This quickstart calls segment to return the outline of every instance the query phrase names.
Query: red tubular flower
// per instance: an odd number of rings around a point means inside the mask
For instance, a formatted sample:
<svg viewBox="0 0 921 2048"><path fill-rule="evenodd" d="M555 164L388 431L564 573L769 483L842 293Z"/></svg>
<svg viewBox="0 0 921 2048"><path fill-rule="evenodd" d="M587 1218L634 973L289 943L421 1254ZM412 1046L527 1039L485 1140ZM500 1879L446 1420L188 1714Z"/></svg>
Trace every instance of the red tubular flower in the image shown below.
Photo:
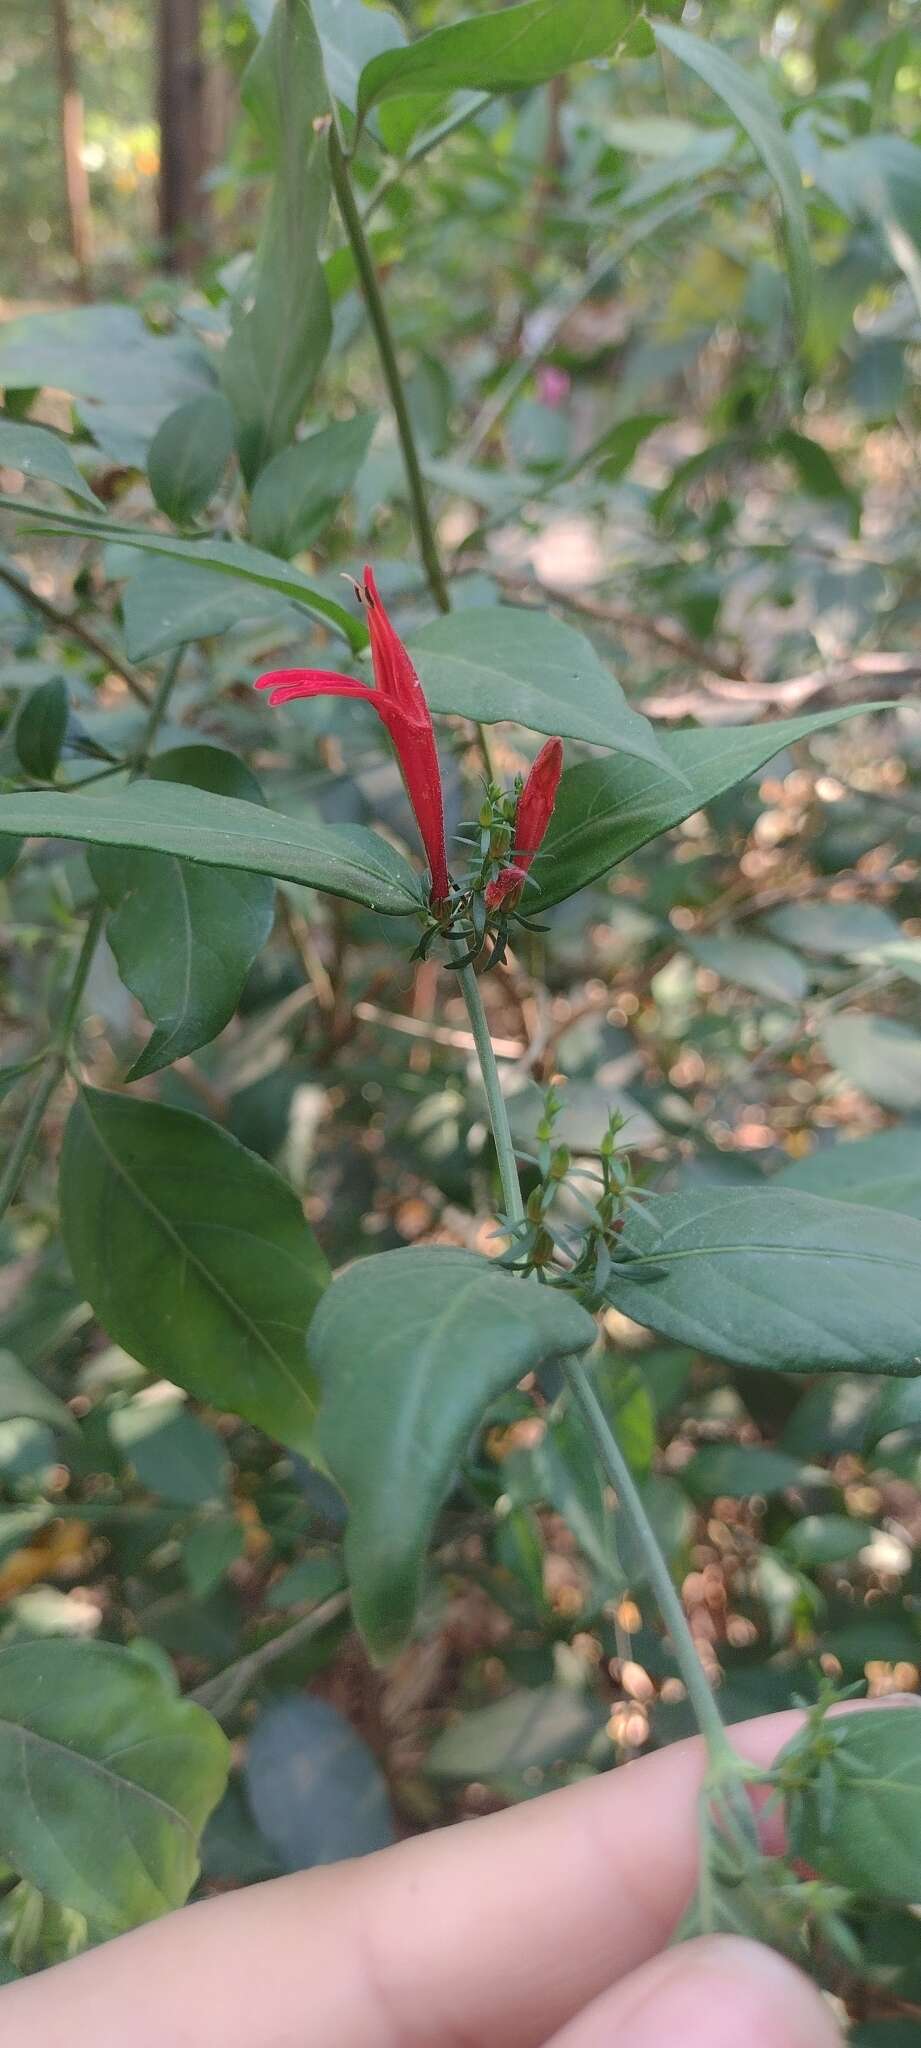
<svg viewBox="0 0 921 2048"><path fill-rule="evenodd" d="M365 566L362 593L368 617L374 675L374 687L346 676L317 670L287 670L268 672L257 679L255 688L270 690L269 702L274 706L294 699L324 696L350 697L371 703L386 727L399 760L410 802L421 834L431 873L430 902L440 905L451 894L446 851L441 777L432 721L418 675L382 604L371 568Z"/></svg>
<svg viewBox="0 0 921 2048"><path fill-rule="evenodd" d="M513 865L506 866L487 887L485 894L487 908L493 911L513 909L520 898L527 873L544 837L554 809L563 763L562 741L557 737L546 741L531 767L517 805L514 828Z"/></svg>

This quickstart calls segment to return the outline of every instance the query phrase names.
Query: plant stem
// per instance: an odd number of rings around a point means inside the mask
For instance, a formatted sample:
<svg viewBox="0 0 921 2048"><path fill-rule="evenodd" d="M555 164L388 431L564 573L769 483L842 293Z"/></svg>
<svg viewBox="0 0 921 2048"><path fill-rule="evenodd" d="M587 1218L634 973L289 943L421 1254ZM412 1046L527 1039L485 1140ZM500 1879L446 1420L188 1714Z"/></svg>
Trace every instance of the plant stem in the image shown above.
<svg viewBox="0 0 921 2048"><path fill-rule="evenodd" d="M576 1358L563 1361L564 1373L594 1445L601 1466L617 1495L641 1552L697 1722L706 1744L712 1767L725 1767L734 1757L713 1694L701 1664L683 1607L627 1462L599 1402L584 1364ZM507 1219L514 1223L524 1216L514 1145L479 985L471 964L460 971L460 983L465 999L480 1066L498 1162Z"/></svg>
<svg viewBox="0 0 921 2048"><path fill-rule="evenodd" d="M401 181L406 171L420 161L444 140L475 117L489 101L491 96L487 91L472 97L469 103L461 106L434 127L420 135L399 162L383 174L369 197L361 217L364 225L386 197Z"/></svg>
<svg viewBox="0 0 921 2048"><path fill-rule="evenodd" d="M230 1716L263 1670L318 1634L348 1609L350 1594L344 1591L333 1595L257 1649L243 1656L207 1680L187 1696L205 1707L220 1720Z"/></svg>
<svg viewBox="0 0 921 2048"><path fill-rule="evenodd" d="M431 594L440 611L447 613L451 606L428 502L416 442L399 369L395 345L374 264L353 191L348 167L334 123L329 129L329 155L332 180L345 231L354 256L396 424L408 486L413 523Z"/></svg>
<svg viewBox="0 0 921 2048"><path fill-rule="evenodd" d="M119 675L139 702L147 706L151 703L149 688L140 671L124 657L117 654L74 614L63 611L50 600L38 594L27 580L6 562L0 565L0 579L26 603L39 613L55 630L76 640L101 659L108 669Z"/></svg>
<svg viewBox="0 0 921 2048"><path fill-rule="evenodd" d="M81 1001L105 918L106 906L103 898L97 896L87 923L74 974L60 1018L47 1049L43 1071L19 1132L0 1177L0 1221L12 1201L40 1128L46 1110L67 1068L71 1043L78 1021ZM152 744L166 711L184 650L180 646L165 668L148 707L143 739L130 767L129 779L136 779L146 765Z"/></svg>
<svg viewBox="0 0 921 2048"><path fill-rule="evenodd" d="M105 905L98 898L86 927L74 975L60 1022L46 1054L46 1064L0 1178L0 1220L5 1213L16 1192L22 1174L41 1126L47 1108L66 1069L71 1036L75 1027L81 1000L104 919Z"/></svg>
<svg viewBox="0 0 921 2048"><path fill-rule="evenodd" d="M395 344L377 275L352 186L349 170L334 119L329 130L329 152L331 176L347 238L353 252L398 433L410 500L411 516L430 592L438 609L445 615L452 607L430 509L415 436L400 373ZM491 783L496 780L488 736L482 723L474 721L485 772Z"/></svg>

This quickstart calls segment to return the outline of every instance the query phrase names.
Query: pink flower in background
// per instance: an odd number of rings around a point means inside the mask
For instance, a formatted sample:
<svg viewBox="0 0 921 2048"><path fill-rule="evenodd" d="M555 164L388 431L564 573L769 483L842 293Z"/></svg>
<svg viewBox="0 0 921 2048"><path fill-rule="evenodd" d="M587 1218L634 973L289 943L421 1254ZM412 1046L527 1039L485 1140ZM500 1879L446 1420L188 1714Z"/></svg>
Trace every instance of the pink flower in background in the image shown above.
<svg viewBox="0 0 921 2048"><path fill-rule="evenodd" d="M568 400L571 390L571 378L566 370L552 364L544 364L538 369L536 379L537 394L541 402L550 409L560 409Z"/></svg>

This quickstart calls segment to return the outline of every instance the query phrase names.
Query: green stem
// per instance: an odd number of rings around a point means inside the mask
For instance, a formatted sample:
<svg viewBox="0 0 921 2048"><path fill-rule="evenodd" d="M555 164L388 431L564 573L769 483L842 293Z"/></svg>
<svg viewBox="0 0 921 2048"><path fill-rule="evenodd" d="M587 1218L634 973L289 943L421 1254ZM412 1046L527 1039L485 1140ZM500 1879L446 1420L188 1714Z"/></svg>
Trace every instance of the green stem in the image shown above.
<svg viewBox="0 0 921 2048"><path fill-rule="evenodd" d="M418 137L401 160L382 175L367 201L362 216L362 221L365 225L389 192L401 183L406 171L420 161L444 140L475 117L490 100L491 94L483 92L474 96L469 103L460 107L435 126Z"/></svg>
<svg viewBox="0 0 921 2048"><path fill-rule="evenodd" d="M408 487L413 523L431 594L438 608L445 613L450 610L450 601L429 506L416 443L386 309L336 127L332 124L329 131L329 156L332 181L346 234L355 260L397 428Z"/></svg>
<svg viewBox="0 0 921 2048"><path fill-rule="evenodd" d="M19 1132L0 1176L0 1221L12 1201L41 1126L44 1115L67 1068L71 1043L79 1018L80 1005L106 915L106 904L99 896L94 903L84 934L74 974L60 1018L47 1049L42 1073ZM130 768L130 780L143 772L155 737L165 714L184 650L181 646L167 665L149 702L143 738Z"/></svg>
<svg viewBox="0 0 921 2048"><path fill-rule="evenodd" d="M21 1176L30 1155L49 1104L66 1069L71 1038L76 1024L80 1003L104 920L105 907L100 898L95 904L84 934L73 979L59 1024L47 1052L44 1069L0 1178L0 1220L5 1213L17 1190Z"/></svg>
<svg viewBox="0 0 921 2048"><path fill-rule="evenodd" d="M639 1546L699 1728L707 1746L711 1767L717 1772L736 1762L711 1689L699 1659L687 1618L628 1464L605 1415L582 1361L570 1358L562 1366L606 1476L614 1489ZM507 1218L512 1223L524 1216L514 1145L479 984L470 964L459 974L478 1057L496 1150Z"/></svg>

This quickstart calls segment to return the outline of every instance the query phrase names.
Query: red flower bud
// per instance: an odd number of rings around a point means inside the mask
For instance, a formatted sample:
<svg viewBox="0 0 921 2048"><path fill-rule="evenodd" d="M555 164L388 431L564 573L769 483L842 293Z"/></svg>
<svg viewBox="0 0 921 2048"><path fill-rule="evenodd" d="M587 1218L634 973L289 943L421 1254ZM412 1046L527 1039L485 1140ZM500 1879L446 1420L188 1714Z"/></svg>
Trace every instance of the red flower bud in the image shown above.
<svg viewBox="0 0 921 2048"><path fill-rule="evenodd" d="M528 870L542 842L554 810L563 762L563 743L558 737L546 741L532 765L517 805L513 841L513 863L502 869L499 874L487 887L485 894L487 908L493 911L514 908L520 898Z"/></svg>
<svg viewBox="0 0 921 2048"><path fill-rule="evenodd" d="M450 893L445 837L442 786L433 725L422 687L409 654L396 632L381 601L370 566L365 568L361 593L368 615L374 677L374 688L345 675L309 670L272 671L256 679L255 688L270 690L269 702L274 706L301 697L338 696L355 698L371 703L387 729L396 752L430 866L432 904L444 903Z"/></svg>

